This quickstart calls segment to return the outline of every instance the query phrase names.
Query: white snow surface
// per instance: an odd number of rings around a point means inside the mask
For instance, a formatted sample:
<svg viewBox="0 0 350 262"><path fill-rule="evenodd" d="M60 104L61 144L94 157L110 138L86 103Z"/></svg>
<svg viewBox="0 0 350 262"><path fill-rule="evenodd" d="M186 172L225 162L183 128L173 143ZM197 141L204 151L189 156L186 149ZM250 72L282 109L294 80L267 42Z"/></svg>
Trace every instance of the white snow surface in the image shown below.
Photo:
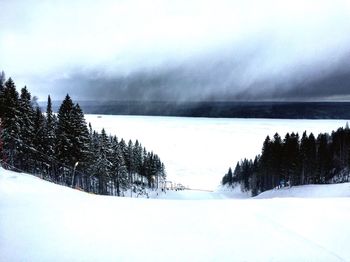
<svg viewBox="0 0 350 262"><path fill-rule="evenodd" d="M215 189L230 166L234 168L237 162L244 158L252 158L261 153L262 144L268 134L271 138L277 131L283 139L287 132L299 132L300 137L303 131L313 132L316 137L319 133L330 132L346 125L347 120L306 120L274 119L234 119L212 118L159 117L151 116L126 116L104 115L86 115L87 122L91 122L93 128L100 132L104 127L109 134L116 135L120 138L138 140L148 149L158 154L165 165L169 180L181 183L192 188L209 189Z"/></svg>
<svg viewBox="0 0 350 262"><path fill-rule="evenodd" d="M350 197L350 183L339 183L341 184L313 185L306 185L302 186L288 187L277 189L275 189L263 192L254 198L261 198L259 199L268 198L279 198L292 197L313 198L317 198L340 197Z"/></svg>
<svg viewBox="0 0 350 262"><path fill-rule="evenodd" d="M0 168L0 261L187 261L344 261L350 261L349 241L350 237L350 197L331 197L329 192L338 193L338 185L320 186L318 194L327 190L328 198L301 198L310 187L298 187L298 198L236 199L227 199L219 193L200 191L168 191L166 195L158 195L159 199L136 199L94 195L49 183L33 176L4 170ZM345 190L350 184L343 184Z"/></svg>

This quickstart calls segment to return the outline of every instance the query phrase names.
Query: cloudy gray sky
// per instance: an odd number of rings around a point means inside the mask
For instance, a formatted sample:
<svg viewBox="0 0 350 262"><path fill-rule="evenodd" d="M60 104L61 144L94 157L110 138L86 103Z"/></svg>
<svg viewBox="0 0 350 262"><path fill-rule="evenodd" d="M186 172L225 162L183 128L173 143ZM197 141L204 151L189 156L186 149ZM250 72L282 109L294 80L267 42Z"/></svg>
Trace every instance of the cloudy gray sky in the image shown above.
<svg viewBox="0 0 350 262"><path fill-rule="evenodd" d="M12 76L19 87L26 84L33 93L43 99L50 93L59 100L68 92L77 99L160 100L350 100L350 1L344 0L238 0L234 1L182 0L145 1L141 0L75 0L48 1L42 0L0 0L0 67L8 76Z"/></svg>

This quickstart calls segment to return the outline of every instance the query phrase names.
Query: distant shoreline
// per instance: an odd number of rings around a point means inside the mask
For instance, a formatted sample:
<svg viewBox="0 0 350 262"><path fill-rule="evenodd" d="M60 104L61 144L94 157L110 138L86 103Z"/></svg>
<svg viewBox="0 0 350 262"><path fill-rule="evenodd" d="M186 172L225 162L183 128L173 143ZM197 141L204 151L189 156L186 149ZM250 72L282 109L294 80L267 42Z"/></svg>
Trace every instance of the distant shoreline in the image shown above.
<svg viewBox="0 0 350 262"><path fill-rule="evenodd" d="M258 118L281 119L350 119L350 102L151 102L129 101L78 101L85 114L129 115L160 116L191 117L228 118ZM53 111L57 111L61 101L53 101ZM40 105L45 110L46 104L41 101Z"/></svg>

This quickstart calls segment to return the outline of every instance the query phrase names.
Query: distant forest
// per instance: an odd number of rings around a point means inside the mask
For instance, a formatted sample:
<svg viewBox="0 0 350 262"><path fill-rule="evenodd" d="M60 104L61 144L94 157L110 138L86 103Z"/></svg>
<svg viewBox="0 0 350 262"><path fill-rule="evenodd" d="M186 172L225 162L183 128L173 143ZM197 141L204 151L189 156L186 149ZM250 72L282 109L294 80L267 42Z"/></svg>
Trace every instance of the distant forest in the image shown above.
<svg viewBox="0 0 350 262"><path fill-rule="evenodd" d="M92 129L91 124L87 125L85 121L83 112L78 103L75 105L68 94L58 109L57 115L53 113L51 99L49 95L45 115L26 87L22 88L18 94L15 84L11 78L6 80L3 71L0 75L0 165L5 168L17 171L21 171L39 175L46 180L97 194L122 196L125 191L130 190L142 194L145 187L157 187L160 181L165 179L166 174L164 165L156 154L149 152L136 140L136 142L120 140L115 136L108 135L103 128L100 134Z"/></svg>
<svg viewBox="0 0 350 262"><path fill-rule="evenodd" d="M350 119L350 102L214 102L194 102L189 101L185 102L159 101L80 101L79 103L85 113L94 114L133 115L168 116L191 117L235 118L262 118L295 119ZM59 108L60 104L55 101L53 104L54 107Z"/></svg>
<svg viewBox="0 0 350 262"><path fill-rule="evenodd" d="M239 185L243 191L251 191L253 196L267 190L289 186L294 186L310 184L321 184L345 182L350 182L350 129L347 123L345 128L340 128L329 135L328 133L319 134L316 139L311 132L308 136L305 130L300 140L298 133L286 134L283 140L277 132L271 139L268 135L264 141L261 154L256 156L254 160L245 159L238 162L233 172L231 167L222 179L222 184L234 187Z"/></svg>

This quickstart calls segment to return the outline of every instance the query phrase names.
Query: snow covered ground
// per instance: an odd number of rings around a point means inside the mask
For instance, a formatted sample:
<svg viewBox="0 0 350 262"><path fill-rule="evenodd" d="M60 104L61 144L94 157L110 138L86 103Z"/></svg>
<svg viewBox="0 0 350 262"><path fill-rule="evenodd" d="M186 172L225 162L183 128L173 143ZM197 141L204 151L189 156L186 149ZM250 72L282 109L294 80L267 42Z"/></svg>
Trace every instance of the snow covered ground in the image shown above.
<svg viewBox="0 0 350 262"><path fill-rule="evenodd" d="M202 118L166 117L136 116L86 115L87 121L92 123L93 128L99 131L103 128L109 133L125 139L139 139L148 150L152 150L157 153L165 164L169 179L194 188L215 189L230 166L235 166L238 161L245 157L251 158L260 153L263 142L267 135L273 136L277 131L282 137L288 132L297 132L301 133L306 130L315 134L323 132L330 132L346 124L346 120L292 120L286 119L282 120L274 119L224 119Z"/></svg>
<svg viewBox="0 0 350 262"><path fill-rule="evenodd" d="M343 183L341 197L337 197L339 190L338 185L332 186L318 187L318 194L328 194L327 198L302 198L310 188L306 187L297 188L297 198L237 199L227 199L218 193L189 191L168 192L162 199L136 199L99 196L86 193L49 183L33 176L6 171L0 168L0 261L184 261L346 261L350 261L349 241L350 237L350 193L344 194L350 185ZM273 197L279 196L275 192Z"/></svg>

